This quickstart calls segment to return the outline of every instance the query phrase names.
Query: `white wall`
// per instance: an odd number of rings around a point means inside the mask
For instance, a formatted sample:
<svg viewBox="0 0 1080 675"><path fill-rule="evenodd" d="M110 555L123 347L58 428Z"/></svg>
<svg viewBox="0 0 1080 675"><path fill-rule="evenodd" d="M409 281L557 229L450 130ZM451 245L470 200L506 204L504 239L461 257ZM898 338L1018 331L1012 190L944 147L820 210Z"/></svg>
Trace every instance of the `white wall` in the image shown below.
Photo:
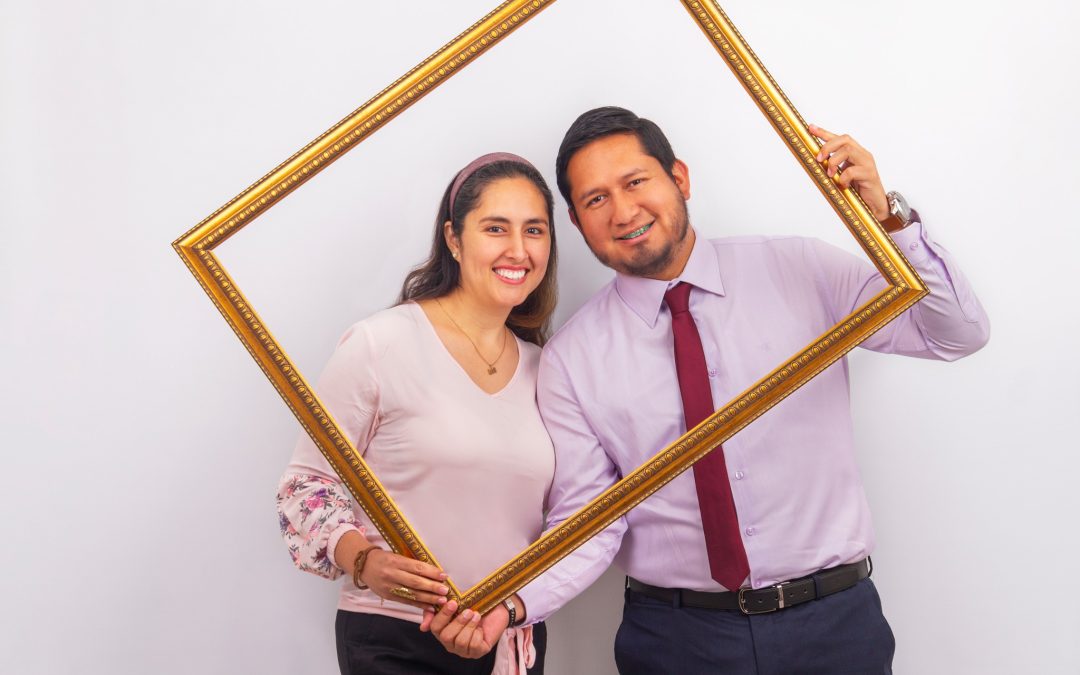
<svg viewBox="0 0 1080 675"><path fill-rule="evenodd" d="M0 0L0 327L4 545L0 552L0 670L5 673L333 673L333 585L294 571L278 537L272 494L299 427L168 245L173 239L485 13L495 0L391 2L21 2ZM880 537L875 576L898 640L898 673L1077 673L1076 516L1077 312L1069 267L1077 247L1077 48L1069 41L1080 12L1065 0L978 3L762 2L730 0L724 6L807 119L852 133L874 152L888 186L903 190L970 275L994 323L991 345L970 359L947 365L858 353L852 359L861 466ZM391 301L405 270L424 255L437 199L454 170L480 152L506 148L532 158L552 180L556 145L575 114L595 105L619 103L660 122L693 172L693 222L706 234L757 232L811 234L854 248L842 228L678 3L563 0L219 249L236 280L308 376L315 376L344 326ZM612 674L611 643L621 604L619 575L612 573L553 620L549 673ZM560 217L562 320L609 277Z"/></svg>

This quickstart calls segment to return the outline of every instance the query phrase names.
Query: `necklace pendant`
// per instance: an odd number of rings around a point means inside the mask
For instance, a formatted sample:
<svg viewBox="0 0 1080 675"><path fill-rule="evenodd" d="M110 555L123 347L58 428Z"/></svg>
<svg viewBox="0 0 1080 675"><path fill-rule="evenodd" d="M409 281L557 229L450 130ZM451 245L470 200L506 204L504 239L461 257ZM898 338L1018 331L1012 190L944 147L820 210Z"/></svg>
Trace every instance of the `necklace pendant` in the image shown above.
<svg viewBox="0 0 1080 675"><path fill-rule="evenodd" d="M496 366L492 365L488 367L488 371L487 371L489 375L494 375L497 371Z"/></svg>

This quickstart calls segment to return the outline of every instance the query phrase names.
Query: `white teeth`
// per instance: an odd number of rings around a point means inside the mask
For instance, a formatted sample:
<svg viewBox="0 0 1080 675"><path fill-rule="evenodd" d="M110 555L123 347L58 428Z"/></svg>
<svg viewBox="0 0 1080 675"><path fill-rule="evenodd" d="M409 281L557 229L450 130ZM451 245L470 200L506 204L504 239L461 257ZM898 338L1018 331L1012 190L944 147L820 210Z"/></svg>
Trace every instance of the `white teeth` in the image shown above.
<svg viewBox="0 0 1080 675"><path fill-rule="evenodd" d="M515 270L501 269L501 268L494 271L501 276L510 280L520 280L525 276L526 270Z"/></svg>
<svg viewBox="0 0 1080 675"><path fill-rule="evenodd" d="M638 229L619 238L623 240L629 240L634 239L640 236L646 232L652 225L651 223Z"/></svg>

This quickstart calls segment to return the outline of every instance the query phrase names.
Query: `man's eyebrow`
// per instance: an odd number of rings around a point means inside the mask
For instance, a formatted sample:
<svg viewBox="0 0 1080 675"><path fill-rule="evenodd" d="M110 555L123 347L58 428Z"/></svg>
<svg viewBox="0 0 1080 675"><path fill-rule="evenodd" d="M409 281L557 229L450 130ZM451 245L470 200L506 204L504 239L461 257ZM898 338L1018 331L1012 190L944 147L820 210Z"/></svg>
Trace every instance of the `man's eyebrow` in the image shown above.
<svg viewBox="0 0 1080 675"><path fill-rule="evenodd" d="M633 176L645 172L645 168L632 168L617 179L621 182L624 182L628 180ZM588 198L595 194L603 191L603 188L597 187L589 190L579 195L576 200L579 202Z"/></svg>

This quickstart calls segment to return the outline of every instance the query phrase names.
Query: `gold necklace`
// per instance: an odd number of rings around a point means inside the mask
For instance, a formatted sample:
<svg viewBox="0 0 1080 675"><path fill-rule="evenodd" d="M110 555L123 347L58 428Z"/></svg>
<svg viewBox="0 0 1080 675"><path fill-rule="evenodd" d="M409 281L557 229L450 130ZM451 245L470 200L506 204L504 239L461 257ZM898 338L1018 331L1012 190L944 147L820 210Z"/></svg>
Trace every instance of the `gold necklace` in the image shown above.
<svg viewBox="0 0 1080 675"><path fill-rule="evenodd" d="M508 331L504 327L502 348L494 361L488 362L479 349L477 345L468 334L454 319L441 303L438 298L434 298L436 303L451 322L466 338L473 347L479 357L488 367L487 372L490 376L496 374L497 370L495 365L501 358L505 351L507 340L506 335Z"/></svg>

